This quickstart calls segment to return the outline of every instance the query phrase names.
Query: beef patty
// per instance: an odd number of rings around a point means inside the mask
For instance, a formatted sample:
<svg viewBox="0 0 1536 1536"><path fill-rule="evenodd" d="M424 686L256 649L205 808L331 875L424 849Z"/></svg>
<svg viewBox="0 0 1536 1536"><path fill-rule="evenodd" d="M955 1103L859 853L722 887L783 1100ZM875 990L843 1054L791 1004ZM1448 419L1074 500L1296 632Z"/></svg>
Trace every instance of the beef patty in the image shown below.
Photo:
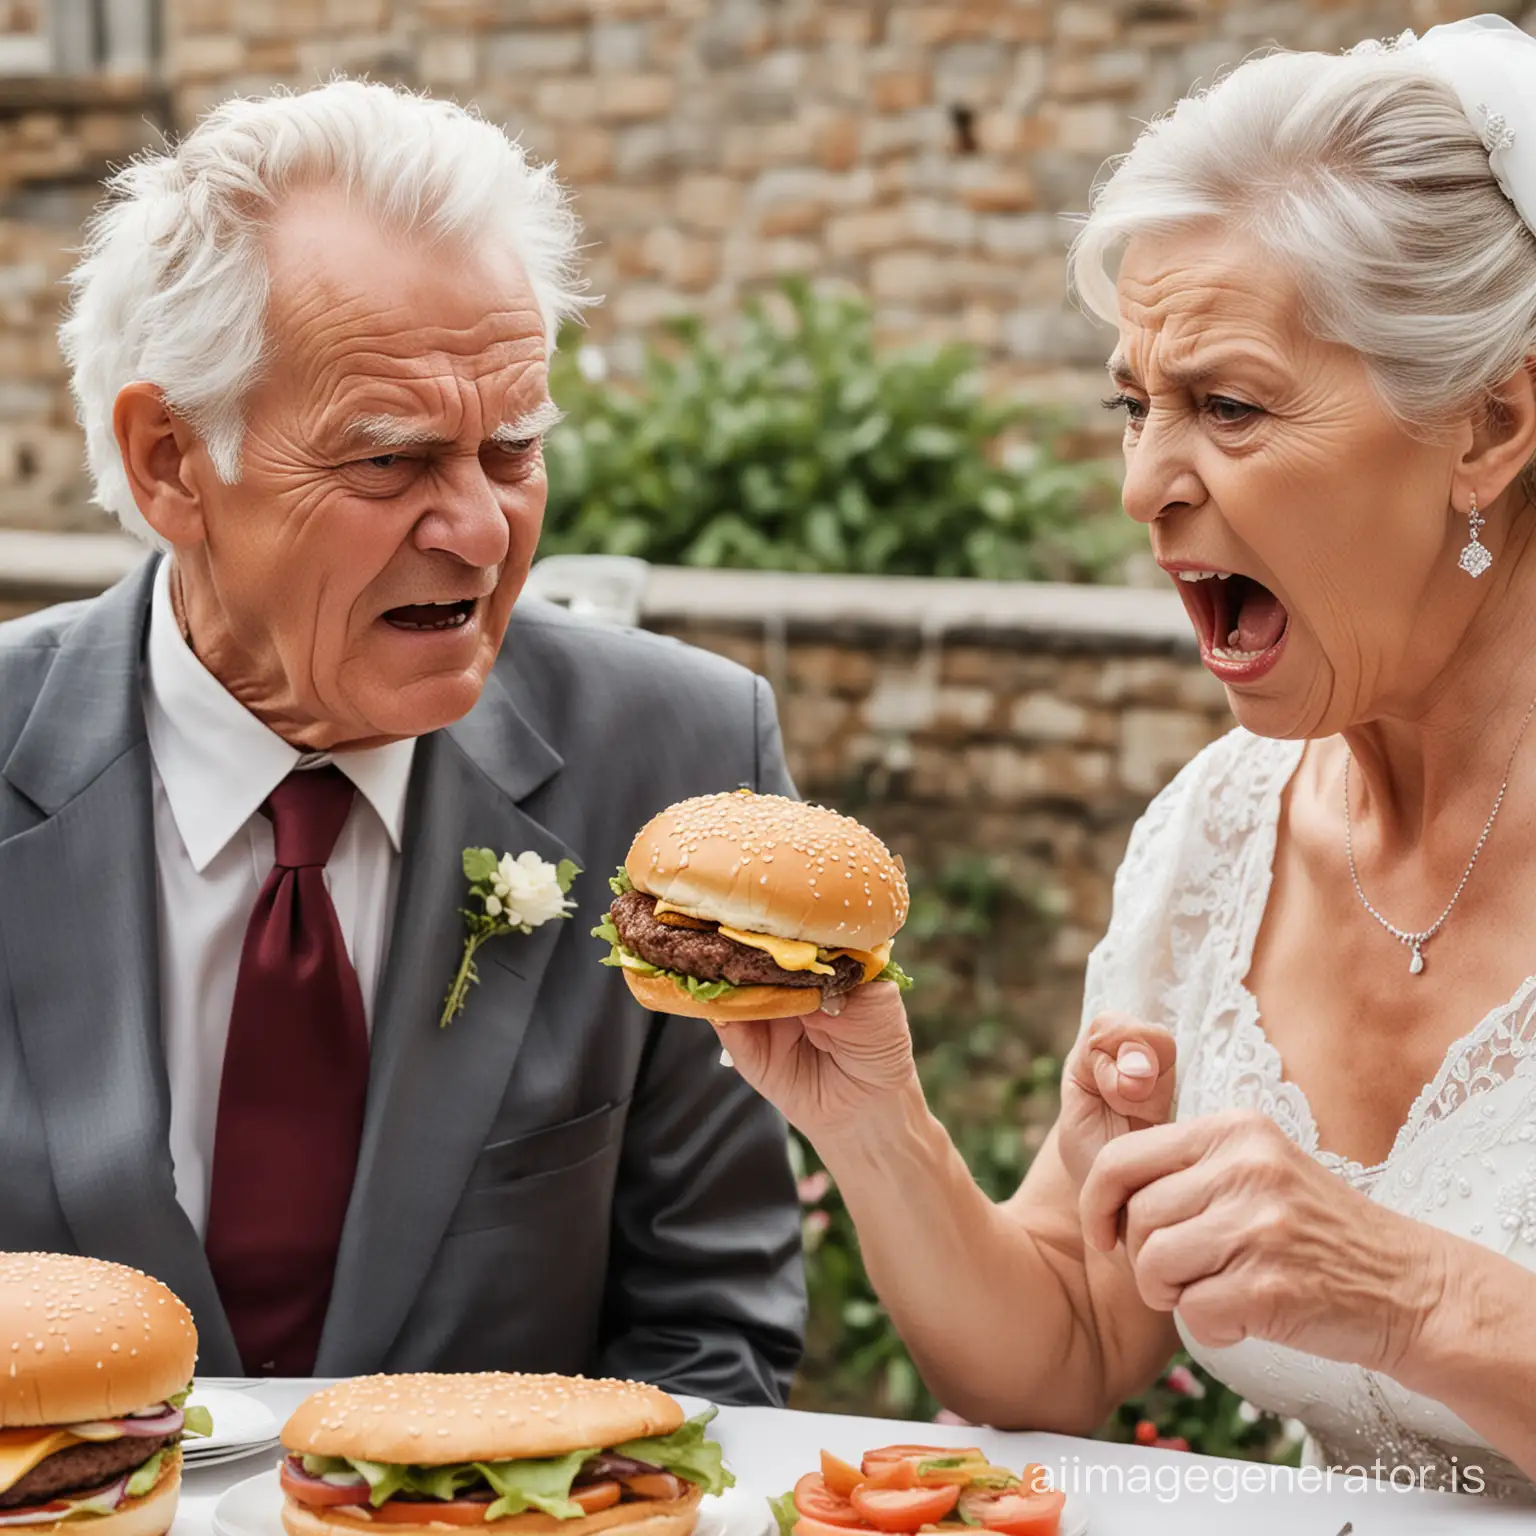
<svg viewBox="0 0 1536 1536"><path fill-rule="evenodd" d="M69 1447L46 1457L14 1485L0 1494L0 1509L43 1503L66 1494L91 1490L110 1484L125 1473L132 1471L165 1447L177 1443L178 1435L155 1437L127 1437L105 1442L88 1442Z"/></svg>
<svg viewBox="0 0 1536 1536"><path fill-rule="evenodd" d="M655 897L632 890L616 898L609 912L625 949L654 965L707 981L726 981L739 986L761 985L820 989L826 998L853 992L864 980L864 964L848 955L833 960L834 976L788 971L778 966L766 951L741 944L716 932L670 927L654 917Z"/></svg>

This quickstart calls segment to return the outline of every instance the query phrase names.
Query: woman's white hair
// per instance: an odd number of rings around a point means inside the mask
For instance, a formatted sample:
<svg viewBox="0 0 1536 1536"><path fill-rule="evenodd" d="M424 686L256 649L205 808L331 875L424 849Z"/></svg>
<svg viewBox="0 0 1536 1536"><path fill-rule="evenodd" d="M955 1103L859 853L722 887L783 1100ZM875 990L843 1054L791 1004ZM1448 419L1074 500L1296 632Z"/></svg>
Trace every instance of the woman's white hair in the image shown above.
<svg viewBox="0 0 1536 1536"><path fill-rule="evenodd" d="M518 257L534 293L551 347L561 322L585 303L576 275L577 222L550 168L535 166L507 133L456 105L373 83L339 79L312 90L224 102L173 149L140 157L110 177L109 194L87 227L82 258L71 275L72 304L60 331L98 502L130 532L158 544L135 505L112 427L116 396L131 381L158 385L169 407L197 430L221 479L234 484L240 477L245 400L264 363L268 282L264 237L288 193L322 186L343 190L390 230L411 233L428 242L499 242Z"/></svg>
<svg viewBox="0 0 1536 1536"><path fill-rule="evenodd" d="M1163 234L1214 221L1249 236L1276 259L1298 285L1312 332L1359 352L1384 403L1407 429L1428 435L1484 400L1536 353L1536 237L1498 187L1486 150L1454 90L1406 49L1383 51L1378 45L1339 55L1279 52L1250 60L1149 126L1099 189L1068 258L1074 288L1089 310L1113 322L1117 313L1114 282L1107 269L1112 253L1137 234Z"/></svg>

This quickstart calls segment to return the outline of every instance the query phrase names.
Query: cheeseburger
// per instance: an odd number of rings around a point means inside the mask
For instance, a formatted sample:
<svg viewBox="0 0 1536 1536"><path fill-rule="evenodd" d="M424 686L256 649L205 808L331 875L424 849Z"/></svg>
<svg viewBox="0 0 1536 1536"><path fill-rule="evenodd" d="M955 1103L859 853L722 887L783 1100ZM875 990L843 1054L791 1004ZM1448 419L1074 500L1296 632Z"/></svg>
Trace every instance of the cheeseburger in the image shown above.
<svg viewBox="0 0 1536 1536"><path fill-rule="evenodd" d="M623 1536L691 1536L703 1494L718 1494L735 1481L723 1468L719 1445L704 1438L713 1410L687 1422L677 1402L655 1387L629 1382L537 1375L487 1373L386 1375L358 1378L319 1391L300 1405L283 1429L283 1523L290 1536L333 1536L386 1524L400 1536L422 1536L444 1525L482 1527L489 1532L585 1535L622 1528Z"/></svg>
<svg viewBox="0 0 1536 1536"><path fill-rule="evenodd" d="M129 1268L88 1258L38 1253L0 1253L0 1360L10 1362L0 1374L0 1527L25 1527L30 1536L86 1523L94 1536L163 1536L175 1517L181 1476L180 1440L183 1433L210 1433L207 1410L185 1408L197 1350L196 1330L186 1306L161 1283Z"/></svg>
<svg viewBox="0 0 1536 1536"><path fill-rule="evenodd" d="M839 1010L848 993L875 979L911 984L891 959L891 939L907 918L909 897L902 863L862 824L828 809L780 797L739 791L686 800L660 813L640 831L612 884L616 899L595 934L613 946L605 963L619 967L636 998L652 1010L722 1021L771 1018Z"/></svg>

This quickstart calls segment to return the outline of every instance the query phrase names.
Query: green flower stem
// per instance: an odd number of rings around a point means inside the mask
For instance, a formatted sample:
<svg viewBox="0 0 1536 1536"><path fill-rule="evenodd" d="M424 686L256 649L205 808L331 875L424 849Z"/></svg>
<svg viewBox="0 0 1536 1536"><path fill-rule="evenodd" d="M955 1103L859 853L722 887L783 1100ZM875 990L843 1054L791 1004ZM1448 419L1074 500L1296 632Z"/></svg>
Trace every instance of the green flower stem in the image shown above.
<svg viewBox="0 0 1536 1536"><path fill-rule="evenodd" d="M445 1028L463 1009L470 986L478 983L478 977L474 963L474 955L481 944L494 935L493 931L471 934L466 941L462 959L453 983L445 1000L444 1010L439 1021L439 1028Z"/></svg>

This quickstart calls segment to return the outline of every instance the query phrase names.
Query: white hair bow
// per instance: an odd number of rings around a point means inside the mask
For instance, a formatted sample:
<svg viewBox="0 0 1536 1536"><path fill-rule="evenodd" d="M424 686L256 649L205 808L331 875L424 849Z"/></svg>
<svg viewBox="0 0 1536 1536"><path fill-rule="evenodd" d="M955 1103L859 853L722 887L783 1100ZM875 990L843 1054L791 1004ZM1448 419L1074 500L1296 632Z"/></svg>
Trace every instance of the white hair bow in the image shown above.
<svg viewBox="0 0 1536 1536"><path fill-rule="evenodd" d="M1432 28L1411 47L1413 52L1452 86L1484 144L1498 185L1529 227L1536 233L1536 39L1503 17L1486 15Z"/></svg>

